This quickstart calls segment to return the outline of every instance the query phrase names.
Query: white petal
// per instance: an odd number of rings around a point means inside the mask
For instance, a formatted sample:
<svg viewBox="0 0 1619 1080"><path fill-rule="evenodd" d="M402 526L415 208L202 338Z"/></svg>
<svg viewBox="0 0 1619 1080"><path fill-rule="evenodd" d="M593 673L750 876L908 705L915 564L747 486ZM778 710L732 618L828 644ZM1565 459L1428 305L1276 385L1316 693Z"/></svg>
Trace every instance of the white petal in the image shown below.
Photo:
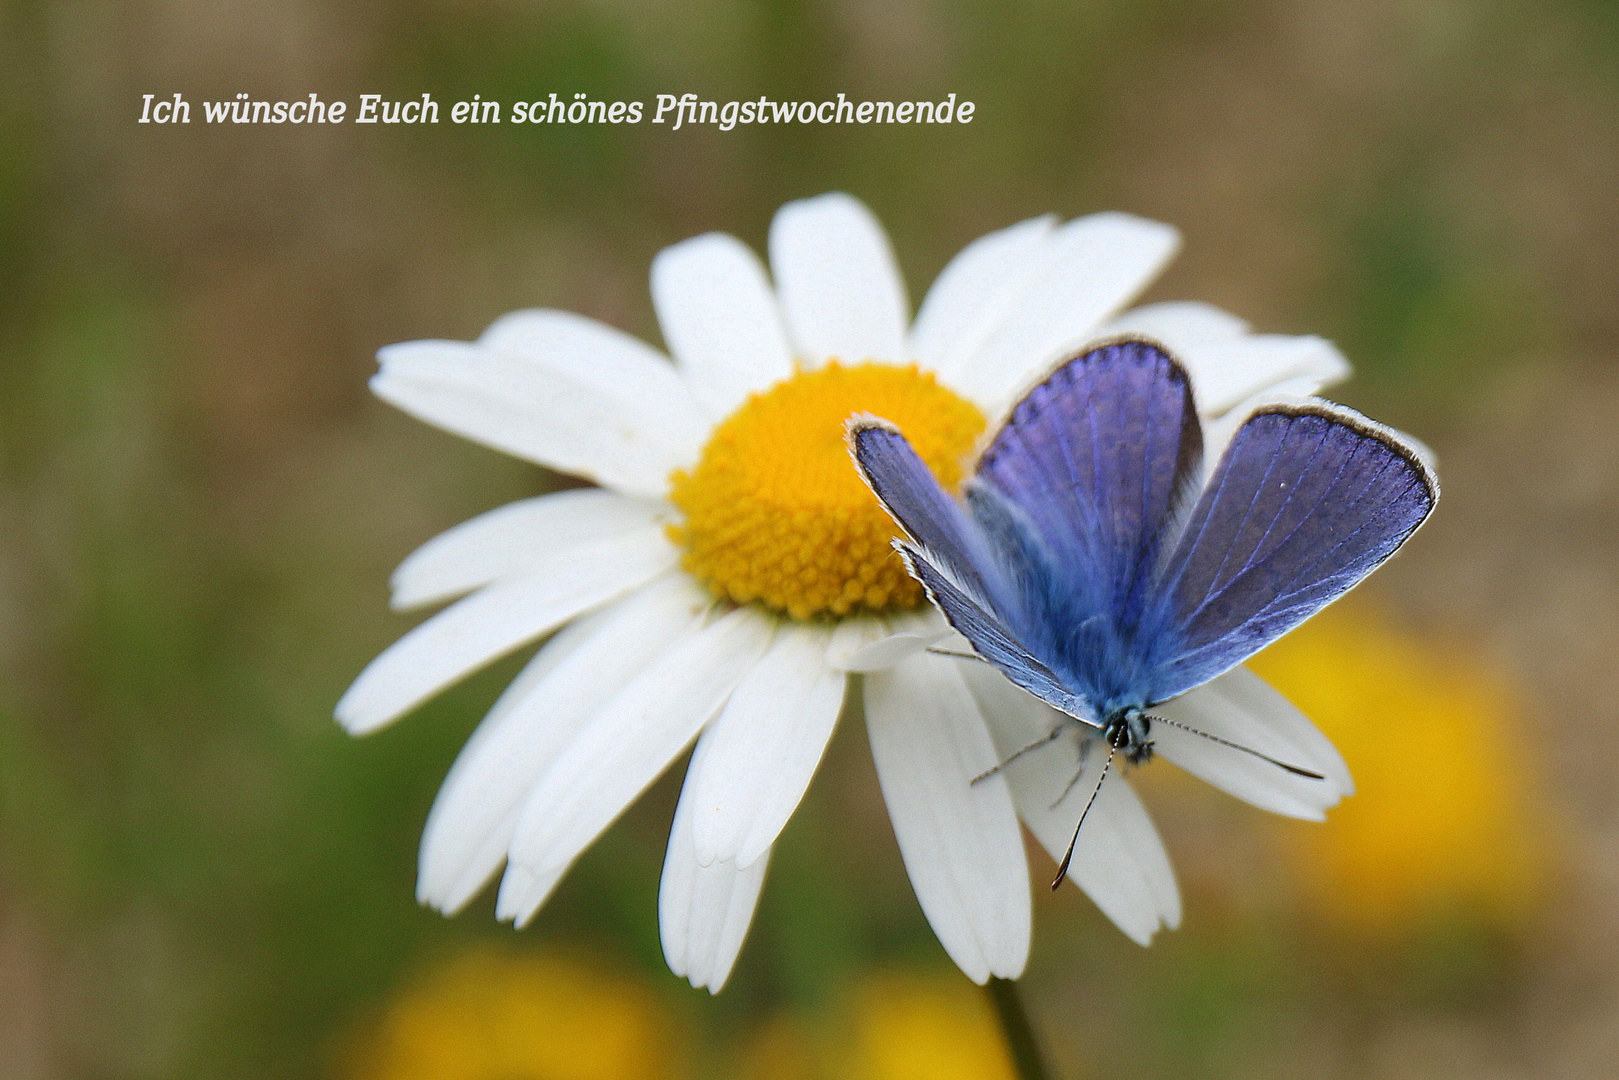
<svg viewBox="0 0 1619 1080"><path fill-rule="evenodd" d="M759 259L743 243L724 233L709 233L666 248L652 261L651 293L666 344L697 399L715 420L728 415L750 394L792 375L792 352L775 298Z"/></svg>
<svg viewBox="0 0 1619 1080"><path fill-rule="evenodd" d="M562 549L592 544L634 530L662 524L670 514L668 505L659 501L627 497L601 488L567 490L510 503L468 520L425 543L403 561L391 577L393 607L405 609L450 599L499 579L527 573Z"/></svg>
<svg viewBox="0 0 1619 1080"><path fill-rule="evenodd" d="M509 863L501 881L497 897L497 917L511 920L519 930L528 925L560 882L568 867L564 866L541 872L515 863Z"/></svg>
<svg viewBox="0 0 1619 1080"><path fill-rule="evenodd" d="M952 384L984 341L1010 311L1031 273L1041 264L1040 252L1057 218L1048 214L990 233L970 243L947 264L933 284L920 307L909 336L911 354L926 369L933 370L947 384Z"/></svg>
<svg viewBox="0 0 1619 1080"><path fill-rule="evenodd" d="M1201 418L1204 439L1203 478L1205 482L1213 474L1226 448L1240 427L1260 408L1274 404L1301 404L1311 400L1311 393L1318 383L1313 378L1303 378L1281 383L1253 395L1234 407L1217 416ZM1316 403L1325 406L1330 404L1323 399L1315 398Z"/></svg>
<svg viewBox="0 0 1619 1080"><path fill-rule="evenodd" d="M869 672L887 669L909 657L925 651L933 642L945 635L937 632L930 633L902 632L891 634L879 641L870 644L851 654L842 662L840 670L855 672Z"/></svg>
<svg viewBox="0 0 1619 1080"><path fill-rule="evenodd" d="M1313 336L1245 335L1232 339L1189 344L1178 351L1191 377L1200 414L1216 416L1255 394L1286 384L1292 392L1307 395L1347 377L1351 368L1336 347L1327 340Z"/></svg>
<svg viewBox="0 0 1619 1080"><path fill-rule="evenodd" d="M975 648L969 639L952 628L946 634L930 644L929 648L937 653L969 659L980 659Z"/></svg>
<svg viewBox="0 0 1619 1080"><path fill-rule="evenodd" d="M1010 762L1004 769L1020 816L1055 861L1061 861L1106 759L1106 748L1071 720L1028 695L985 664L962 664L962 669L987 718L1002 762L1056 730L1063 736ZM1068 875L1126 935L1145 946L1161 925L1178 926L1182 910L1173 872L1157 831L1126 780L1114 769L1104 783L1079 834ZM1081 739L1092 743L1082 775L1080 771Z"/></svg>
<svg viewBox="0 0 1619 1080"><path fill-rule="evenodd" d="M1137 332L1160 341L1184 361L1192 378L1199 409L1205 418L1222 414L1254 395L1282 393L1306 397L1349 376L1351 368L1333 343L1314 336L1249 335L1244 321L1210 305L1193 302L1169 302L1134 308L1104 326L1098 336Z"/></svg>
<svg viewBox="0 0 1619 1080"><path fill-rule="evenodd" d="M872 615L858 615L839 620L832 629L828 645L827 662L831 668L848 671L846 664L850 658L866 647L884 639L891 633L888 623L882 618Z"/></svg>
<svg viewBox="0 0 1619 1080"><path fill-rule="evenodd" d="M890 669L865 676L865 698L868 729L878 774L904 862L924 912L948 954L971 979L982 984L988 977L1017 978L1026 963L1030 928L1030 901L1027 865L1014 809L1003 777L996 775L975 784L971 780L999 762L978 707L952 660L923 653Z"/></svg>
<svg viewBox="0 0 1619 1080"><path fill-rule="evenodd" d="M825 660L830 631L816 626L786 624L777 634L769 650L745 676L719 716L703 734L687 780L692 830L698 860L704 867L718 859L746 869L769 849L806 791L832 733L842 705L846 676L829 668Z"/></svg>
<svg viewBox="0 0 1619 1080"><path fill-rule="evenodd" d="M1155 303L1130 309L1099 328L1098 336L1140 334L1156 340L1178 353L1198 344L1232 339L1246 333L1249 326L1245 321L1212 305L1199 302L1180 301Z"/></svg>
<svg viewBox="0 0 1619 1080"><path fill-rule="evenodd" d="M1288 816L1321 820L1326 809L1354 790L1347 768L1335 747L1298 709L1256 675L1239 667L1173 701L1154 706L1154 713L1293 765L1317 771L1326 778L1319 780L1298 776L1251 755L1165 724L1154 724L1151 732L1157 749L1164 757L1215 786L1264 809Z"/></svg>
<svg viewBox="0 0 1619 1080"><path fill-rule="evenodd" d="M693 986L717 993L728 979L752 919L769 860L768 848L745 869L724 860L701 865L693 843L691 804L693 800L693 770L698 768L704 752L701 743L695 754L675 813L659 893L659 929L666 959L673 973L687 978Z"/></svg>
<svg viewBox="0 0 1619 1080"><path fill-rule="evenodd" d="M723 705L734 688L768 646L776 623L749 608L739 608L671 648L615 694L584 727L540 779L524 806L509 853L509 861L543 877L570 864L676 757ZM532 913L509 901L504 883L496 905L499 916L523 918Z"/></svg>
<svg viewBox="0 0 1619 1080"><path fill-rule="evenodd" d="M1048 370L1060 358L1093 337L1098 326L1139 292L1166 264L1178 246L1178 234L1172 227L1121 213L1103 213L1077 219L1055 229L1043 247L1043 262L1030 276L1022 295L963 371L955 389L996 414L1030 381Z"/></svg>
<svg viewBox="0 0 1619 1080"><path fill-rule="evenodd" d="M365 734L391 721L441 689L508 652L548 632L582 612L621 596L675 565L678 551L656 527L638 530L587 547L567 550L537 566L532 575L489 586L421 623L372 661L338 702L335 716L351 734Z"/></svg>
<svg viewBox="0 0 1619 1080"><path fill-rule="evenodd" d="M1115 763L1099 791L1096 786L1106 757L1106 748L1100 741L1086 737L1092 747L1082 766L1075 739L1064 738L1041 751L1030 753L1008 768L1010 785L1021 817L1055 862L1062 859L1071 840L1075 845L1068 875L1121 931L1142 946L1148 944L1162 923L1178 924L1178 896L1166 854L1148 817ZM1095 802L1074 840L1080 816L1094 792Z"/></svg>
<svg viewBox="0 0 1619 1080"><path fill-rule="evenodd" d="M1124 926L1117 912L1146 910L1155 912L1158 922L1171 930L1179 926L1182 914L1177 884L1169 858L1153 822L1128 782L1121 775L1115 788L1111 777L1093 810L1101 827L1095 848L1083 837L1075 855L1085 859L1075 881L1116 925ZM1132 870L1146 886L1146 895L1134 890L1130 884ZM1144 945L1143 937L1133 938Z"/></svg>
<svg viewBox="0 0 1619 1080"><path fill-rule="evenodd" d="M423 832L417 899L451 913L466 905L504 861L523 804L535 783L582 727L618 689L675 642L695 632L712 598L683 574L670 574L609 608L565 628L539 652L498 701L461 752L439 792Z"/></svg>
<svg viewBox="0 0 1619 1080"><path fill-rule="evenodd" d="M835 670L861 672L880 670L957 635L931 605L912 613L889 616L885 619L864 616L841 620L833 630L827 657L828 664Z"/></svg>
<svg viewBox="0 0 1619 1080"><path fill-rule="evenodd" d="M904 287L886 236L867 207L844 193L831 193L783 205L773 220L769 237L770 260L785 320L799 358L812 366L834 357L849 365L871 360L893 363L909 363L905 341L907 310Z"/></svg>
<svg viewBox="0 0 1619 1080"><path fill-rule="evenodd" d="M629 334L572 312L547 309L525 309L497 318L480 337L477 344L494 353L514 357L565 375L611 403L618 413L608 419L623 428L631 424L642 430L658 432L667 446L677 447L681 465L693 461L710 428L690 391L662 353Z"/></svg>
<svg viewBox="0 0 1619 1080"><path fill-rule="evenodd" d="M422 419L485 444L627 493L659 497L666 491L668 473L693 461L707 435L708 423L675 371L654 349L603 325L562 311L524 311L498 319L476 344L439 341L406 342L379 350L381 369L370 384L379 397Z"/></svg>
<svg viewBox="0 0 1619 1080"><path fill-rule="evenodd" d="M596 630L618 606L576 620L555 634L509 684L462 749L434 800L419 847L417 901L451 915L458 911L478 893L504 861L516 815L501 797L504 777L485 778L506 761L507 755L489 750L515 741L513 729L521 725L521 712L531 712L530 695L551 671L593 637ZM534 760L538 755L524 755L520 760ZM542 771L549 757L537 763Z"/></svg>
<svg viewBox="0 0 1619 1080"><path fill-rule="evenodd" d="M907 658L925 650L949 636L952 632L947 626L939 627L913 627L896 630L880 640L868 644L847 656L842 662L841 670L856 672L870 672L889 668Z"/></svg>

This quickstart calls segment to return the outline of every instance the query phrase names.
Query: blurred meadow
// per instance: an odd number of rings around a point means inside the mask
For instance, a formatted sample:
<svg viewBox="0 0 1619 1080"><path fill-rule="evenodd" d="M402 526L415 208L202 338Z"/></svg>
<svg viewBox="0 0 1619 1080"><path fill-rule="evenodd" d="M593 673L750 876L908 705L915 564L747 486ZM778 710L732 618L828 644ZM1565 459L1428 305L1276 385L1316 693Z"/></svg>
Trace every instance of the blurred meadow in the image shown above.
<svg viewBox="0 0 1619 1080"><path fill-rule="evenodd" d="M376 737L352 740L331 721L332 704L362 666L413 622L387 608L387 574L413 547L454 523L560 480L407 418L368 395L377 347L417 337L473 339L496 315L528 305L577 310L657 343L646 269L661 246L715 228L759 246L782 201L839 188L866 200L888 228L915 302L950 255L979 234L1035 214L1125 210L1178 225L1184 252L1146 299L1205 299L1272 333L1319 333L1338 341L1358 373L1334 395L1431 443L1446 490L1435 520L1369 584L1254 664L1339 743L1361 787L1323 826L1271 818L1155 762L1138 779L1182 881L1185 923L1141 950L1073 890L1038 894L1026 1001L1065 1078L1502 1079L1619 1076L1619 224L1619 7L1601 0L809 1L776 0L297 0L7 0L0 4L0 1078L322 1077L337 1080L788 1080L1010 1077L982 1000L936 945L904 877L857 715L849 717L780 846L737 974L715 998L668 974L657 941L655 895L676 785L666 778L585 855L529 931L496 923L489 895L452 921L416 906L413 863L424 815L459 746L523 659L500 662ZM433 127L136 125L142 93L192 100L301 97L592 98L943 98L976 101L973 123L946 127Z"/></svg>

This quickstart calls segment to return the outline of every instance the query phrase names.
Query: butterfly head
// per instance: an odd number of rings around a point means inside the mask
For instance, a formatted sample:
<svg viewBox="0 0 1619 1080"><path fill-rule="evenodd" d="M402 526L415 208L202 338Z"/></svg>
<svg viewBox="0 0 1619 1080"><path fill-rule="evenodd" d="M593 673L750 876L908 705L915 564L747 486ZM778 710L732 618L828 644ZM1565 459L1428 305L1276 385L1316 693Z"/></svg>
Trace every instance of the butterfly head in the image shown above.
<svg viewBox="0 0 1619 1080"><path fill-rule="evenodd" d="M1151 718L1139 707L1131 706L1114 710L1104 719L1101 733L1104 740L1117 754L1133 765L1145 764L1153 755L1153 743L1150 737Z"/></svg>

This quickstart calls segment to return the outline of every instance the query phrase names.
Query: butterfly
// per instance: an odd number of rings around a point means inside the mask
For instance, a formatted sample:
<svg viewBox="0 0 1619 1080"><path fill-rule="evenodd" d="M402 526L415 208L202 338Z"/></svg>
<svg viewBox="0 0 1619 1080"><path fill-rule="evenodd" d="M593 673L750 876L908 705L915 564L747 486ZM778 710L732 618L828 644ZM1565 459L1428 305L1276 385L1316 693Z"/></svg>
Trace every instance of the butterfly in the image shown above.
<svg viewBox="0 0 1619 1080"><path fill-rule="evenodd" d="M982 452L959 502L944 490L895 425L865 413L845 425L849 447L859 473L907 535L893 541L912 576L981 660L1103 741L1109 750L1092 802L1116 754L1137 765L1153 756L1152 724L1172 724L1305 777L1321 775L1150 712L1235 667L1350 589L1395 553L1429 516L1439 495L1437 478L1425 449L1351 409L1316 398L1276 398L1253 406L1206 471L1204 435L1187 370L1163 348L1147 340L1122 339L1091 348L1062 363L1018 402ZM1075 846L1071 843L1052 888L1062 881Z"/></svg>

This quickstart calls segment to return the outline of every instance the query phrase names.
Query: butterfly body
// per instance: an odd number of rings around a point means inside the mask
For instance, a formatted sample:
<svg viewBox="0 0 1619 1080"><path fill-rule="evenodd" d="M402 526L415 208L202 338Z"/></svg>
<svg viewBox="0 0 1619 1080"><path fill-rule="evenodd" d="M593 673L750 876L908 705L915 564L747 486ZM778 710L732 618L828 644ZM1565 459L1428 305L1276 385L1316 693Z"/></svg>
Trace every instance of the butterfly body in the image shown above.
<svg viewBox="0 0 1619 1080"><path fill-rule="evenodd" d="M1421 450L1351 410L1314 398L1262 404L1238 426L1212 470L1204 470L1204 438L1187 372L1165 350L1148 341L1128 340L1096 347L1064 363L1019 401L983 453L960 502L941 489L896 428L875 417L849 421L850 450L862 475L908 536L895 546L952 625L1013 682L1088 728L1128 762L1151 757L1151 709L1221 675L1344 592L1394 553L1431 512L1439 488Z"/></svg>
<svg viewBox="0 0 1619 1080"><path fill-rule="evenodd" d="M1007 573L1022 573L1016 594L1021 598L1021 610L1007 621L1021 627L1020 643L1049 670L1055 682L1073 693L1058 709L1135 765L1151 758L1150 721L1143 711L1152 704L1137 688L1143 685L1144 651L1138 643L1139 619L1117 618L1091 609L1094 598L1078 588L1065 588L1063 565L1027 524L1015 521L1015 509L981 483L969 486L968 503L979 521L997 521L1001 542L1014 545L1020 556L1007 561ZM912 565L912 572L926 583L926 577Z"/></svg>

